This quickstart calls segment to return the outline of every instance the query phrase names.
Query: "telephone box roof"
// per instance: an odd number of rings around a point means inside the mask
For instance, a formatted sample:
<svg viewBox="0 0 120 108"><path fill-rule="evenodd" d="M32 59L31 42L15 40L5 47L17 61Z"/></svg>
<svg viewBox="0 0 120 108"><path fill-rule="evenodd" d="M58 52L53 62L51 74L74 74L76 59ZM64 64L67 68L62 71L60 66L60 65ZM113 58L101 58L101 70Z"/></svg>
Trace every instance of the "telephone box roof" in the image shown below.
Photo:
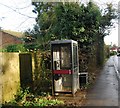
<svg viewBox="0 0 120 108"><path fill-rule="evenodd" d="M71 40L54 40L56 41L51 41L51 44L56 44L69 43L73 43L77 44L77 41Z"/></svg>

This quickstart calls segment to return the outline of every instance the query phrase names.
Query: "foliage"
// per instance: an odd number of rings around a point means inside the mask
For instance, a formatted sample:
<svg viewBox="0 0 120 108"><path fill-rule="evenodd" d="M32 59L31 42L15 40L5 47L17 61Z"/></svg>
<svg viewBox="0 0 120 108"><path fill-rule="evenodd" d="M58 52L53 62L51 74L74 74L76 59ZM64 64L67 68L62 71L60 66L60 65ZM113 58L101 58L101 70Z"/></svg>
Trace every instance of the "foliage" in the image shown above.
<svg viewBox="0 0 120 108"><path fill-rule="evenodd" d="M118 53L115 51L111 51L110 54L110 56L116 55Z"/></svg>
<svg viewBox="0 0 120 108"><path fill-rule="evenodd" d="M82 85L80 89L82 90L86 90L90 88L92 84L91 83L87 83L83 85L83 87Z"/></svg>
<svg viewBox="0 0 120 108"><path fill-rule="evenodd" d="M105 58L105 59L108 58L109 58L110 54L110 45L104 45Z"/></svg>
<svg viewBox="0 0 120 108"><path fill-rule="evenodd" d="M94 3L90 1L86 5L82 4L74 3L57 3L50 2L42 3L44 2L38 3L34 3L34 8L33 12L37 14L36 23L36 24L32 30L30 30L26 31L26 37L30 36L34 38L35 39L34 43L38 46L37 49L47 50L51 47L48 47L51 40L62 39L72 39L78 41L79 45L79 54L88 55L83 57L88 60L86 61L91 63L89 67L92 65L94 66L98 65L99 66L103 64L104 60L104 37L110 34L110 29L113 25L112 20L116 18L115 11L112 6L112 4L107 4L107 8L100 10L100 8ZM37 70L38 73L42 73L41 77L40 75L38 76L43 78L39 84L39 87L35 90L37 90L42 87L40 85L42 84L42 86L48 81L49 82L46 78L46 74L44 74L50 71L46 69L45 68L44 61L43 59L42 67L43 67L41 72ZM90 61L90 59L94 59L92 58L96 59L94 63ZM82 67L88 67L85 63L84 65L86 65ZM32 40L31 43L33 43ZM89 68L88 69L90 72Z"/></svg>
<svg viewBox="0 0 120 108"><path fill-rule="evenodd" d="M98 17L99 12L100 13L98 9L96 12L97 7L96 5L89 7L91 6L86 7L83 5L80 6L79 4L75 3L65 3L63 6L63 3L40 3L36 3L37 4L34 4L35 8L33 11L36 13L38 13L38 16L36 20L37 23L33 29L34 30L28 31L32 36L36 38L39 43L44 44L43 46L45 46L47 41L47 45L49 42L49 41L57 39L72 39L80 41L80 42L85 43L84 46L86 46L86 44L92 44L92 39L88 33L91 32L91 36L93 36L93 33L96 31L90 30L92 31L88 30L92 27L90 25L97 24L96 21L98 18L96 18L96 16ZM95 22L91 22L87 19L92 19L90 20ZM81 44L81 47L83 47L83 44ZM90 27L88 27L89 24ZM47 48L45 47L44 47L45 49ZM94 14L96 15L91 15ZM96 9L94 9L95 7ZM89 17L86 17L87 16ZM94 26L95 28L95 25Z"/></svg>
<svg viewBox="0 0 120 108"><path fill-rule="evenodd" d="M25 44L24 46L28 52L32 52L37 50L38 48L39 50L39 46L36 44Z"/></svg>
<svg viewBox="0 0 120 108"><path fill-rule="evenodd" d="M36 38L36 42L38 45L43 51L43 49L45 50L49 48L48 42L49 44L51 36L51 35L50 31L51 32L50 30L54 21L54 16L55 18L53 10L54 6L54 3L49 3L51 2L47 3L42 3L42 2L40 3L34 3L35 9L33 11L34 13L38 13L38 17L36 19L37 24L36 24L32 30L30 30L30 29L25 32L26 37L27 36L32 36L35 40Z"/></svg>
<svg viewBox="0 0 120 108"><path fill-rule="evenodd" d="M35 67L36 67L34 75L35 82L34 85L35 86L34 91L36 91L37 94L38 92L38 94L42 92L51 92L52 80L51 65L51 59L50 52L48 51L44 52L40 52L38 51L34 54L34 58L36 58L35 61Z"/></svg>
<svg viewBox="0 0 120 108"><path fill-rule="evenodd" d="M95 40L93 40L95 35L93 34L98 31L96 30L95 32L95 26L98 30L98 27L96 27L96 24L99 23L98 17L100 16L99 8L96 5L96 7L91 3L90 5L90 2L86 8L84 5L79 6L77 3L72 4L68 3L64 4L66 5L59 5L56 9L57 24L58 24L55 29L59 29L60 32L57 31L59 30L54 30L58 33L57 36L59 36L61 38L66 39L64 38L76 40L80 42L81 43L80 47L82 45L87 46L85 45L90 44ZM97 9L94 9L95 8Z"/></svg>
<svg viewBox="0 0 120 108"><path fill-rule="evenodd" d="M113 7L112 3L108 3L110 4L107 4L107 8L105 9L104 9L100 22L99 30L96 42L97 48L97 56L96 54L97 60L97 65L100 66L98 65L103 65L105 56L104 53L105 55L104 49L105 51L104 44L104 37L110 34L110 30L112 26L113 28L113 24L112 20L117 18L116 11Z"/></svg>
<svg viewBox="0 0 120 108"><path fill-rule="evenodd" d="M43 98L39 99L35 99L37 100L33 102L31 101L27 101L22 105L25 106L40 106L41 107L46 106L50 106L57 105L64 104L63 101L53 100L43 99L45 98L41 99Z"/></svg>
<svg viewBox="0 0 120 108"><path fill-rule="evenodd" d="M65 103L62 101L60 101L56 99L52 99L52 97L48 94L44 96L43 95L39 96L33 95L33 94L29 92L29 88L28 88L24 90L22 89L20 89L17 94L16 96L15 94L15 99L10 101L11 102L6 103L5 106L27 106L25 107L29 106L28 107L30 106L34 107L35 106L43 107L48 106L61 105Z"/></svg>
<svg viewBox="0 0 120 108"><path fill-rule="evenodd" d="M6 47L3 51L6 52L25 52L26 51L26 47L25 49L24 44L13 44L15 45L10 45Z"/></svg>
<svg viewBox="0 0 120 108"><path fill-rule="evenodd" d="M0 52L7 52L6 48L2 48L1 50L0 48Z"/></svg>
<svg viewBox="0 0 120 108"><path fill-rule="evenodd" d="M15 100L13 101L19 102L19 101L24 99L25 98L28 93L29 95L29 87L25 89L20 88L17 92L17 95L15 95Z"/></svg>
<svg viewBox="0 0 120 108"><path fill-rule="evenodd" d="M114 23L113 24L112 20L117 18L116 10L114 9L112 3L108 3L110 4L107 4L107 8L103 10L105 11L102 12L104 12L102 16L102 18L100 24L100 31L101 35L106 36L107 34L108 36L110 32L110 28L113 27Z"/></svg>
<svg viewBox="0 0 120 108"><path fill-rule="evenodd" d="M89 52L91 49L92 51L91 47L96 41L98 44L99 38L102 38L110 33L109 32L110 27L114 24L110 21L112 21L112 19L116 18L115 11L112 6L112 4L107 4L107 8L102 11L99 8L96 4L90 1L86 6L84 4L72 3L49 3L51 2L46 3L40 2L42 3L35 3L33 4L35 7L33 11L34 13L38 14L37 18L36 19L36 24L32 30L25 31L28 32L26 33L32 36L36 39L36 43L42 45L44 50L46 50L48 46L47 45L51 40L60 39L70 39L77 40L79 43L81 49L85 51L87 50ZM103 43L102 41L101 44ZM108 33L107 31L108 29Z"/></svg>

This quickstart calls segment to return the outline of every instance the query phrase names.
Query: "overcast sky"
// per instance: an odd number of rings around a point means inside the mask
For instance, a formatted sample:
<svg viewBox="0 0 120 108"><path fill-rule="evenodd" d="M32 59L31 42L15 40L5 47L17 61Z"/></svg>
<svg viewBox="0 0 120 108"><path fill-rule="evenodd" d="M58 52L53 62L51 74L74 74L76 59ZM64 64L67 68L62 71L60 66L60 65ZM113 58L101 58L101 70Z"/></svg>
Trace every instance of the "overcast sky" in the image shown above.
<svg viewBox="0 0 120 108"><path fill-rule="evenodd" d="M36 14L32 13L32 9L34 9L34 8L31 4L31 0L0 0L0 27L2 27L2 29L9 30L18 31L22 31L22 32L29 28L32 28L35 23L35 20ZM118 29L116 25L116 28L112 29L111 32L110 36L107 36L105 39L106 44L111 44L112 41L113 44L117 44L118 42ZM116 6L114 7L118 8L118 1L120 0L95 0L97 1L93 0L102 8L106 7L105 6L105 3L110 2L111 2ZM84 1L88 2L90 0L81 0L81 2L86 2Z"/></svg>
<svg viewBox="0 0 120 108"><path fill-rule="evenodd" d="M31 0L0 0L0 27L2 27L4 29L8 29L18 31L23 31L30 27L31 29L33 26L34 23L35 25L35 19L36 15L33 13L32 12L33 6L31 4Z"/></svg>

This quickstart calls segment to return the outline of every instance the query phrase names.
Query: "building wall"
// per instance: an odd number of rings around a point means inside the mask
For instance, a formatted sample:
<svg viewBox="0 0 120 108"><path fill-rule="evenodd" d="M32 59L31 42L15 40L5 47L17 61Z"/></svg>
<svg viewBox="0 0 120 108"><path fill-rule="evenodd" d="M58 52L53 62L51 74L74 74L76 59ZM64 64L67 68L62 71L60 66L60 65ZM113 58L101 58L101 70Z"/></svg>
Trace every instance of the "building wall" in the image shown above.
<svg viewBox="0 0 120 108"><path fill-rule="evenodd" d="M2 31L0 31L0 40L1 38L0 44L0 48L3 48L9 45L14 44L19 44L23 43L22 40L19 39L19 38L12 35L4 32Z"/></svg>

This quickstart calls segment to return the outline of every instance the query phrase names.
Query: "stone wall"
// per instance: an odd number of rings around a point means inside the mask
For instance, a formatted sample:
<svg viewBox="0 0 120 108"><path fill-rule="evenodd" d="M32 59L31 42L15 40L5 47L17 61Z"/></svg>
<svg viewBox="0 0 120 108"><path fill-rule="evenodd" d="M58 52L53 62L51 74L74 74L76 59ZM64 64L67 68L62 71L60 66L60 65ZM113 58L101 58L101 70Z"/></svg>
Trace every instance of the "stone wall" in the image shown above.
<svg viewBox="0 0 120 108"><path fill-rule="evenodd" d="M2 100L1 100L3 104L5 101L7 102L14 98L14 96L16 93L20 86L20 75L19 60L19 53L0 53L0 58L2 62L0 62L1 72L0 76L1 86L0 88L2 88L2 90L0 90L2 95L0 96L2 96Z"/></svg>
<svg viewBox="0 0 120 108"><path fill-rule="evenodd" d="M31 87L31 90L35 91L35 93L40 93L43 91L47 91L51 90L51 71L50 52L38 52L34 53L0 53L0 61L1 59L0 66L0 70L1 68L0 75L0 103L3 103L8 102L13 99L14 99L14 97L17 93L17 89L18 91L21 86L24 89L28 88L26 87Z"/></svg>

